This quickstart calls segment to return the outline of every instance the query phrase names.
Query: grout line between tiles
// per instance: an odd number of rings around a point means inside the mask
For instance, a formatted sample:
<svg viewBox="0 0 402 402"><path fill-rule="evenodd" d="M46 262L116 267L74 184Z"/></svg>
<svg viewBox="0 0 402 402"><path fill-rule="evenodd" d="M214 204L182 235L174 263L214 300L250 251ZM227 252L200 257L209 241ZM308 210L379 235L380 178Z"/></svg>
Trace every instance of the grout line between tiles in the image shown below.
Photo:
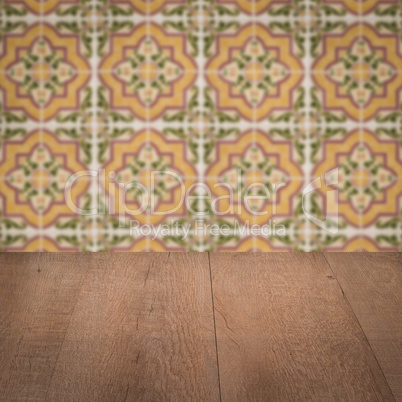
<svg viewBox="0 0 402 402"><path fill-rule="evenodd" d="M91 166L92 170L98 171L99 167L98 160L98 134L99 130L98 123L97 93L98 61L98 38L96 34L92 38L93 40L92 55L91 59L92 63L91 69L92 73L91 81L92 93L92 120L91 159L92 157ZM98 236L97 221L98 217L96 214L91 217L92 225L92 238L91 251L98 251ZM91 183L91 196L92 200L91 203L94 208L98 208L99 202L98 196L100 198L99 189L97 185L97 181L92 178ZM97 19L96 14L97 0L92 0L92 16L91 16L93 25L96 26ZM84 236L83 232L80 236Z"/></svg>
<svg viewBox="0 0 402 402"><path fill-rule="evenodd" d="M45 128L44 120L44 106L42 101L39 108L40 113L39 120L40 120L39 129L39 145L41 148L45 145L44 143L43 132ZM44 11L44 3L40 1L40 10L39 31L39 35L40 41L44 41L44 17L43 19ZM43 224L43 209L38 211L39 215L39 225L40 229L39 236L39 249L42 250L44 249ZM45 81L45 75L44 71L40 70L39 73L41 84L42 86ZM41 174L39 179L40 183L40 191L43 192L43 188L41 186L43 182L43 175Z"/></svg>
<svg viewBox="0 0 402 402"><path fill-rule="evenodd" d="M150 107L148 102L145 109L146 113L145 120L146 118L146 147L151 148L151 142L150 133L152 121ZM148 41L152 41L151 28L151 23L153 22L150 17L151 13L151 2L146 2L146 15L145 19L146 29L146 37ZM150 225L151 221L150 211L146 210L146 224ZM150 250L150 239L147 236L146 240L147 246ZM151 193L153 190L151 188Z"/></svg>
<svg viewBox="0 0 402 402"><path fill-rule="evenodd" d="M359 40L363 42L363 3L359 1ZM360 175L359 173L360 192L363 187L364 179L362 172L363 172L362 167L362 163L363 162L359 161ZM364 109L362 104L360 102L359 109L359 116L360 124L363 125L364 123ZM364 146L364 137L363 132L361 127L359 133L359 146L362 147ZM359 225L361 230L363 227L363 214L361 208L359 211ZM360 81L359 85L361 86L364 81L364 72L361 70L359 70L358 74L360 77Z"/></svg>
<svg viewBox="0 0 402 402"><path fill-rule="evenodd" d="M206 75L205 69L204 50L205 52L203 32L204 22L203 3L196 4L198 8L198 21L199 25L198 32L199 45L198 50L198 74L199 74L197 83L198 87L198 100L199 104L198 128L199 141L198 148L198 153L197 174L199 182L204 183L206 166L205 165L205 155L204 151L205 141L205 136L204 109L205 73ZM206 246L205 237L203 235L200 246L198 244L198 251L206 251ZM198 207L200 211L204 212L204 203L202 197L200 197L198 203ZM205 220L204 215L202 221L204 224ZM188 146L186 152L189 152Z"/></svg>
<svg viewBox="0 0 402 402"><path fill-rule="evenodd" d="M310 48L310 33L311 35L310 26L310 0L306 0L305 9L305 16L306 36L304 62L305 74L304 79L305 89L305 105L306 109L305 111L306 149L305 156L304 171L306 178L306 184L308 184L312 178L311 153L311 140L310 111L310 105L311 101L310 92L311 91L310 78L311 71L310 70L311 65ZM311 240L311 223L309 219L305 219L306 222L305 227L306 250L307 252L311 250L310 246ZM310 197L306 197L306 210L310 212L311 210L311 202Z"/></svg>

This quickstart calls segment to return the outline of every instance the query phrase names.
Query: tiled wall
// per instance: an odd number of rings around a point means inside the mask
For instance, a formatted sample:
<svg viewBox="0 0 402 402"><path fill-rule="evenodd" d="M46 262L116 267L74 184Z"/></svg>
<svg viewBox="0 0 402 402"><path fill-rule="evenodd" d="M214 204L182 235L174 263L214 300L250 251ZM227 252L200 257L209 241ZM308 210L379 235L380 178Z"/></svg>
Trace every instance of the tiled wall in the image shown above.
<svg viewBox="0 0 402 402"><path fill-rule="evenodd" d="M402 251L402 3L397 0L142 0L3 0L0 4L0 246L3 251L119 251L290 251L337 250ZM142 196L138 189L130 189L125 198L116 183L138 182L148 187L151 169L161 171L153 196L155 208L134 217L121 211L138 208ZM272 190L277 183L276 197L251 199L245 209L243 194L247 186L257 181ZM269 227L262 234L236 230L246 223ZM129 231L130 219L150 227L152 234ZM303 188L320 176L322 186L303 197ZM187 197L189 207L179 204L182 190L178 176L191 197ZM230 183L235 192L230 204L224 186L213 187L218 183ZM81 214L71 210L71 203L86 211L96 208L96 214ZM261 196L261 188L255 186L248 194ZM200 186L201 182L212 191L209 198ZM73 180L71 174L91 170ZM220 230L207 230L217 224ZM182 228L191 228L186 236Z"/></svg>

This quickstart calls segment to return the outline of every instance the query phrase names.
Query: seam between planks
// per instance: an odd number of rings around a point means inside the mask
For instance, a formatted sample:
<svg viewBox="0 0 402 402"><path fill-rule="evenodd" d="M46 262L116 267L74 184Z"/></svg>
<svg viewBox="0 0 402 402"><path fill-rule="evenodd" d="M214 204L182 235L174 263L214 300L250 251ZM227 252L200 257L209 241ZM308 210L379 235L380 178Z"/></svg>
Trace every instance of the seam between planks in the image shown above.
<svg viewBox="0 0 402 402"><path fill-rule="evenodd" d="M363 334L366 341L369 346L369 347L372 352L380 370L387 386L388 386L390 392L395 401L397 400L396 399L394 395L386 377L384 373L380 363L364 330L360 323L360 322L351 304L348 299L346 294L343 289L331 265L326 256L326 253L322 253L328 266L337 282L340 288L344 298L347 304L350 308L357 323Z"/></svg>
<svg viewBox="0 0 402 402"><path fill-rule="evenodd" d="M88 271L92 269L92 264L87 268L82 280L71 314L65 331L63 335L62 341L58 351L56 360L54 366L46 392L44 400L46 401L48 396L52 381L57 365L63 345L64 345L66 335L70 327L73 315L74 315L77 304L84 284L86 281L88 275ZM93 261L93 258L89 259Z"/></svg>
<svg viewBox="0 0 402 402"><path fill-rule="evenodd" d="M213 291L212 274L211 270L210 253L209 251L208 254L208 260L210 276L211 296L212 303L213 319L214 324L215 344L216 351L217 369L218 376L219 396L221 402L222 400L220 375L219 366L218 348L217 337L216 325L215 314L214 300Z"/></svg>

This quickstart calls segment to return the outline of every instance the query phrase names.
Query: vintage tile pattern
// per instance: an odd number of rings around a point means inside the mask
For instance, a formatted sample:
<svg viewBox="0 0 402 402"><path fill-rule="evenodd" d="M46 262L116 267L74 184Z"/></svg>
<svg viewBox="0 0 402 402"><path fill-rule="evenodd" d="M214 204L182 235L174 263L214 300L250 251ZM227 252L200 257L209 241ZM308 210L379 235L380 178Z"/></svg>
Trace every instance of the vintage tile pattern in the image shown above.
<svg viewBox="0 0 402 402"><path fill-rule="evenodd" d="M396 0L5 0L0 3L0 250L7 251L332 251L402 251L402 3ZM151 169L160 171L154 195L155 213L145 207L135 220L167 229L156 236L132 236L129 231L130 212L142 208L141 187L124 192L117 184L135 181L149 187ZM260 188L253 188L249 212L242 201L247 186L255 181L266 184L275 196L263 200ZM270 232L260 236L236 232L236 222L249 222L269 226ZM191 189L187 204L175 208L181 193L179 178ZM323 187L311 192L303 204L302 190L318 177ZM228 204L224 187L213 185L223 182L232 184L235 190L233 206ZM216 224L227 226L225 235L193 230ZM304 215L303 206L315 217L326 220L322 229ZM176 229L181 225L192 225L193 229L186 238ZM69 177L82 170L97 171L98 175L79 175L73 179ZM197 182L209 187L216 202L209 201L205 189ZM200 212L211 212L213 207L217 210L200 219ZM65 182L71 196L65 200ZM334 233L337 212L339 231ZM257 214L267 209L268 215Z"/></svg>

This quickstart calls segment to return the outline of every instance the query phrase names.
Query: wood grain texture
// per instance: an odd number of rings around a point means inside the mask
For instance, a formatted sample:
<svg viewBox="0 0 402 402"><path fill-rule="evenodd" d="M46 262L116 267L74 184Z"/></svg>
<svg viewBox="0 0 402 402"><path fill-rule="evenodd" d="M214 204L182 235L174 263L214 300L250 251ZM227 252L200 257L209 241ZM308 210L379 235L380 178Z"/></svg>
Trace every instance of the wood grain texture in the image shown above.
<svg viewBox="0 0 402 402"><path fill-rule="evenodd" d="M349 302L375 354L396 399L402 401L402 255L387 253L362 253L356 254L350 253L326 253L325 255Z"/></svg>
<svg viewBox="0 0 402 402"><path fill-rule="evenodd" d="M396 398L401 401L401 254L211 254L213 289L212 295L207 254L0 254L0 400L96 401L151 400L219 400L221 384L222 400L394 400L378 364L378 360ZM218 347L217 357L212 304L214 305Z"/></svg>
<svg viewBox="0 0 402 402"><path fill-rule="evenodd" d="M384 401L393 400L392 395L370 347L323 255L315 254L250 254L236 253L225 255L213 252L210 256L211 264L222 397L223 401L268 400L344 400L351 401L380 400Z"/></svg>
<svg viewBox="0 0 402 402"><path fill-rule="evenodd" d="M50 258L43 254L26 254L0 253L0 400L44 400L53 372L66 330L69 324L90 259L90 255L67 255L62 253L54 255Z"/></svg>
<svg viewBox="0 0 402 402"><path fill-rule="evenodd" d="M207 254L155 253L142 254L132 253L122 253L108 258L101 254L97 256L84 284L76 307L75 313L65 339L47 397L48 401L123 401L202 400L213 401L219 400L219 390L209 266Z"/></svg>

